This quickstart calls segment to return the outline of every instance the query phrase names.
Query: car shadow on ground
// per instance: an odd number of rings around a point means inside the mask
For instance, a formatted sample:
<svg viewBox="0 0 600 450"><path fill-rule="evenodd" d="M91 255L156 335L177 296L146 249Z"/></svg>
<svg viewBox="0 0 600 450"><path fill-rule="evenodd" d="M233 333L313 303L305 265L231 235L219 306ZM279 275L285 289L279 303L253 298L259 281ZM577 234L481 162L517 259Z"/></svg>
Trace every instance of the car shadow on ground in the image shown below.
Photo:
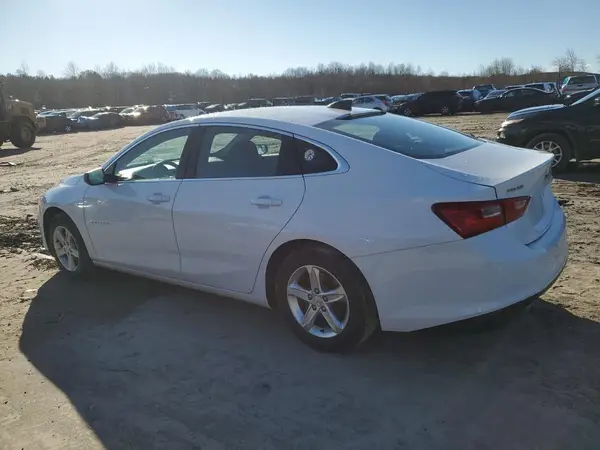
<svg viewBox="0 0 600 450"><path fill-rule="evenodd" d="M9 147L4 146L0 147L0 158L6 157L17 156L26 153L30 151L40 150L42 148L40 147L23 148Z"/></svg>
<svg viewBox="0 0 600 450"><path fill-rule="evenodd" d="M355 352L344 355L316 353L296 340L273 311L236 301L110 272L102 272L97 279L78 283L58 273L40 288L26 315L20 341L21 351L43 375L63 391L107 449L134 448L220 448L432 449L509 448L594 448L600 438L600 324L576 316L556 305L540 300L503 327L480 333L440 329L409 334L381 333Z"/></svg>
<svg viewBox="0 0 600 450"><path fill-rule="evenodd" d="M600 184L600 162L593 161L587 162L573 163L569 165L569 169L567 172L555 175L555 178L567 181L582 182L586 182Z"/></svg>

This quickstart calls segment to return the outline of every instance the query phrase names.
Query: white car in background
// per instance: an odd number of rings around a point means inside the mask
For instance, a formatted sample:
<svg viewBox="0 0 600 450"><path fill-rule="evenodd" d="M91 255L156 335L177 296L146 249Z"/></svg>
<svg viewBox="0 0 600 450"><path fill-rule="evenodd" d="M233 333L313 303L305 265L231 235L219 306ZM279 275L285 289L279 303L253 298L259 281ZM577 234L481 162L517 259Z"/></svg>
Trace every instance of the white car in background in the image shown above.
<svg viewBox="0 0 600 450"><path fill-rule="evenodd" d="M169 113L173 112L176 118L177 119L181 119L198 116L206 113L197 106L199 105L193 104L181 104L165 105L165 107Z"/></svg>
<svg viewBox="0 0 600 450"><path fill-rule="evenodd" d="M367 96L362 96L352 100L352 106L359 108L373 109L385 112L387 112L389 108L387 104L392 105L392 100L388 96L389 104L385 99L383 100L374 95Z"/></svg>
<svg viewBox="0 0 600 450"><path fill-rule="evenodd" d="M300 339L318 350L339 351L356 347L375 330L412 331L486 314L540 295L556 280L567 260L565 216L551 190L551 154L496 144L417 120L371 110L349 108L350 99L327 106L293 106L236 110L165 124L132 141L99 168L64 180L41 196L38 218L44 242L64 272L74 277L86 275L101 266L235 298L276 309Z"/></svg>

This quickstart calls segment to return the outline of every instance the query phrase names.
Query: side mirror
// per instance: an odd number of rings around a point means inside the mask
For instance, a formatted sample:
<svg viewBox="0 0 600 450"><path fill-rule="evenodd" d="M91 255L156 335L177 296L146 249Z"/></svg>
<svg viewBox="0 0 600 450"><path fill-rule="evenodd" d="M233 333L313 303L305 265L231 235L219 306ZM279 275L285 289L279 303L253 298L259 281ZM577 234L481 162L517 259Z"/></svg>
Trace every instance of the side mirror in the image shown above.
<svg viewBox="0 0 600 450"><path fill-rule="evenodd" d="M84 181L89 185L93 186L105 184L110 183L114 183L118 182L118 178L114 174L110 173L104 172L102 168L98 168L93 170L89 171L84 174Z"/></svg>
<svg viewBox="0 0 600 450"><path fill-rule="evenodd" d="M259 155L264 155L268 153L268 145L266 144L256 144L256 145Z"/></svg>

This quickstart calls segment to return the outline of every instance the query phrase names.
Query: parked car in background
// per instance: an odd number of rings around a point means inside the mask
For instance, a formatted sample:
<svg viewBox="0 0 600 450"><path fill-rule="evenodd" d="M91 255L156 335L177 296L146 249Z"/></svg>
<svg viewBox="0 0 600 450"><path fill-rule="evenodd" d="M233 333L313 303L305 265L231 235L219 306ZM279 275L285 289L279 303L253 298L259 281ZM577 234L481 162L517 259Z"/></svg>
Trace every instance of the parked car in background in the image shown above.
<svg viewBox="0 0 600 450"><path fill-rule="evenodd" d="M41 115L45 120L45 126L43 130L40 130L46 133L60 133L71 132L73 129L73 121L67 117L67 113L59 110L60 111L52 111Z"/></svg>
<svg viewBox="0 0 600 450"><path fill-rule="evenodd" d="M504 87L504 91L505 90L519 89L524 87L524 85L508 85Z"/></svg>
<svg viewBox="0 0 600 450"><path fill-rule="evenodd" d="M508 92L504 89L499 89L501 90L495 90L491 91L484 97L482 98L493 98L497 97L506 92Z"/></svg>
<svg viewBox="0 0 600 450"><path fill-rule="evenodd" d="M427 114L433 114L438 113L444 115L450 115L459 112L461 107L462 98L456 91L450 90L445 90L441 91L432 91L420 94L415 94L415 96L401 104L396 108L398 113L407 116L421 116Z"/></svg>
<svg viewBox="0 0 600 450"><path fill-rule="evenodd" d="M596 90L594 89L588 89L590 90L586 90L577 92L563 96L562 101L563 99L562 103L566 105L569 105L585 97L592 92Z"/></svg>
<svg viewBox="0 0 600 450"><path fill-rule="evenodd" d="M537 89L542 90L548 92L558 92L558 89L555 82L535 82L533 83L529 83L524 85L524 87L528 87Z"/></svg>
<svg viewBox="0 0 600 450"><path fill-rule="evenodd" d="M481 113L504 112L510 112L526 108L557 103L559 99L557 93L551 93L531 88L518 88L507 91L496 97L482 99L475 103L474 110Z"/></svg>
<svg viewBox="0 0 600 450"><path fill-rule="evenodd" d="M38 219L44 246L51 252L65 278L76 279L91 275L98 265L233 297L273 309L304 344L323 351L344 351L356 347L376 331L410 331L432 327L486 314L535 298L549 288L563 271L568 255L565 214L552 194L551 156L478 139L422 121L383 113L313 106L267 108L228 112L218 116L202 116L158 127L132 141L99 168L69 178L43 193ZM265 326L264 316L255 326Z"/></svg>
<svg viewBox="0 0 600 450"><path fill-rule="evenodd" d="M250 108L266 107L270 107L274 105L271 101L264 98L251 98L246 101Z"/></svg>
<svg viewBox="0 0 600 450"><path fill-rule="evenodd" d="M498 141L509 145L534 149L553 153L553 170L558 173L566 170L571 159L582 161L600 158L600 89L597 89L570 105L558 104L525 109L510 114L502 124L498 132Z"/></svg>
<svg viewBox="0 0 600 450"><path fill-rule="evenodd" d="M210 105L205 108L205 112L208 113L221 112L225 110L224 106L220 104L213 104L211 105Z"/></svg>
<svg viewBox="0 0 600 450"><path fill-rule="evenodd" d="M315 97L313 96L306 95L302 96L298 96L294 97L294 105L314 105L315 101Z"/></svg>
<svg viewBox="0 0 600 450"><path fill-rule="evenodd" d="M392 107L394 102L393 101L389 95L385 94L370 94L374 97L378 99L384 103L388 108L389 111Z"/></svg>
<svg viewBox="0 0 600 450"><path fill-rule="evenodd" d="M162 124L170 121L170 115L163 105L153 105L151 106L139 106L134 109L134 111L120 114L123 118L126 125L153 125Z"/></svg>
<svg viewBox="0 0 600 450"><path fill-rule="evenodd" d="M124 126L125 120L120 113L103 111L91 116L80 116L75 127L79 130L86 130L90 131L94 130L111 129Z"/></svg>
<svg viewBox="0 0 600 450"><path fill-rule="evenodd" d="M180 104L164 105L165 109L170 112L174 112L177 119L182 119L197 116L206 113L201 109L199 108L197 104L193 103L187 104Z"/></svg>
<svg viewBox="0 0 600 450"><path fill-rule="evenodd" d="M477 85L472 88L473 90L477 90L481 95L483 97L487 96L490 91L497 90L497 88L492 84L479 84L481 85Z"/></svg>
<svg viewBox="0 0 600 450"><path fill-rule="evenodd" d="M327 105L334 102L338 101L341 99L338 97L324 97L326 98L321 98L315 99L314 105Z"/></svg>
<svg viewBox="0 0 600 450"><path fill-rule="evenodd" d="M70 115L68 117L76 123L79 118L80 117L90 117L102 111L101 109L79 109L74 112Z"/></svg>
<svg viewBox="0 0 600 450"><path fill-rule="evenodd" d="M196 103L199 109L200 108L201 110L205 110L206 107L211 105L212 103L213 102L208 102L204 101L202 102L198 102Z"/></svg>
<svg viewBox="0 0 600 450"><path fill-rule="evenodd" d="M409 101L421 95L421 93L414 93L410 94L402 94L396 95L391 97L393 104L396 106L406 101Z"/></svg>
<svg viewBox="0 0 600 450"><path fill-rule="evenodd" d="M462 97L461 106L461 111L465 112L469 112L473 111L474 105L475 102L483 98L481 92L475 89L468 89L464 90L460 90L456 92Z"/></svg>
<svg viewBox="0 0 600 450"><path fill-rule="evenodd" d="M573 93L581 91L593 89L597 89L600 85L600 76L593 74L585 74L587 75L569 76L565 77L562 84L560 91L563 95L567 95Z"/></svg>
<svg viewBox="0 0 600 450"><path fill-rule="evenodd" d="M286 106L293 105L294 103L294 98L292 97L276 97L271 100L274 106Z"/></svg>
<svg viewBox="0 0 600 450"><path fill-rule="evenodd" d="M388 105L381 100L375 96L360 96L362 97L355 98L352 103L352 106L362 108L373 109L385 112L389 111L388 110Z"/></svg>
<svg viewBox="0 0 600 450"><path fill-rule="evenodd" d="M353 99L358 97L362 94L354 93L343 93L339 96L341 100L342 99Z"/></svg>

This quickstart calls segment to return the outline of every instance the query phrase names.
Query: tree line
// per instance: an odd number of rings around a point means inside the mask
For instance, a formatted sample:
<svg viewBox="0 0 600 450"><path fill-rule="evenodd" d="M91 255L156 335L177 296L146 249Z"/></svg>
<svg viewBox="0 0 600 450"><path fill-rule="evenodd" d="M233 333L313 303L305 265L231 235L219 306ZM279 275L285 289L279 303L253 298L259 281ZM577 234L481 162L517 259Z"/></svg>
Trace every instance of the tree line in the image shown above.
<svg viewBox="0 0 600 450"><path fill-rule="evenodd" d="M161 63L149 64L136 71L122 71L114 63L81 71L73 61L68 64L62 77L49 76L40 71L33 76L25 62L12 74L0 75L6 94L32 103L37 107L59 108L92 106L179 103L201 101L224 104L243 101L252 98L268 98L309 95L317 97L335 96L345 92L398 94L447 89L466 89L478 84L491 83L495 85L522 84L535 81L559 81L566 75L585 72L588 65L570 49L552 62L553 71L547 72L540 67L519 68L511 58L499 58L480 68L475 74L452 76L445 72L436 74L411 64L390 64L386 66L372 63L353 66L337 62L321 64L314 68L302 67L290 68L280 74L263 76L251 74L243 76L230 76L218 70L201 69L195 72L176 72L173 68Z"/></svg>

